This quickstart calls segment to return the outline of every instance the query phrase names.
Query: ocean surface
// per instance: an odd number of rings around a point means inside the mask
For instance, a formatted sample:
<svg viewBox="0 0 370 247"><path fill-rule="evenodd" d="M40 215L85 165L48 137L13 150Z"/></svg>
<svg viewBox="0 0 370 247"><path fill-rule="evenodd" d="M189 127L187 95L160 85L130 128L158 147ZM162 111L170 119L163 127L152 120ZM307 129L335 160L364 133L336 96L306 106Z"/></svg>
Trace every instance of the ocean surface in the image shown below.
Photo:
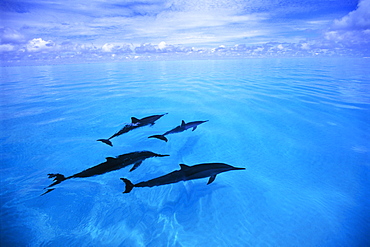
<svg viewBox="0 0 370 247"><path fill-rule="evenodd" d="M115 63L9 67L1 67L0 115L1 173L1 246L133 246L213 246L279 246L370 247L370 58L306 58L267 59L176 61L138 61ZM220 162L247 169L220 173L212 184L207 185L208 178L194 180L149 188L134 188L130 193L124 194L125 186L120 178L126 178L136 183L158 177L180 168L179 164L192 165L209 162ZM147 159L135 170L130 173L131 166L93 177L69 179L55 186L53 191L41 196L52 181L46 174L57 173L69 176L104 162L105 158L142 150L171 155ZM144 126L112 139L113 147L95 140L109 137L131 121L131 117L140 117L168 113L151 126ZM168 136L168 142L146 137L156 134L161 134L181 124L181 120L187 121L210 120L197 128Z"/></svg>

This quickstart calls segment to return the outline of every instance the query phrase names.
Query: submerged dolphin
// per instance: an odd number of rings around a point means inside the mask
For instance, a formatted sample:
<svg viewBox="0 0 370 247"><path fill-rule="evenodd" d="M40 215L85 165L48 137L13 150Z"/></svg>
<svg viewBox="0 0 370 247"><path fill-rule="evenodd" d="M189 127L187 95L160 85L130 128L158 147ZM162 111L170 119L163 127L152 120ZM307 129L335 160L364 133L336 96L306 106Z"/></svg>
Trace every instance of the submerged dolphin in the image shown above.
<svg viewBox="0 0 370 247"><path fill-rule="evenodd" d="M169 134L179 133L184 131L190 128L194 128L191 130L194 131L197 127L199 125L203 123L208 122L208 120L204 121L197 121L186 123L185 122L183 119L181 125L178 126L173 129L168 131L161 135L154 135L147 137L150 138L156 138L164 141L167 142L168 140L165 136Z"/></svg>
<svg viewBox="0 0 370 247"><path fill-rule="evenodd" d="M105 162L92 167L75 174L68 177L58 173L56 174L48 174L48 178L54 178L54 183L45 188L49 190L44 193L45 194L54 189L48 189L49 188L60 183L65 180L73 178L81 178L90 177L103 174L109 172L114 171L133 164L133 166L130 171L135 170L145 159L155 157L164 157L170 155L163 155L154 153L150 151L140 151L138 152L134 152L120 155L115 158L111 157L107 157Z"/></svg>
<svg viewBox="0 0 370 247"><path fill-rule="evenodd" d="M113 146L112 142L109 140L111 139L118 136L128 132L134 129L148 125L154 125L155 121L156 121L160 118L169 113L167 113L160 115L156 115L150 116L140 119L134 118L136 117L131 117L131 123L129 124L127 124L120 130L107 139L99 139L96 141L100 141L108 145Z"/></svg>
<svg viewBox="0 0 370 247"><path fill-rule="evenodd" d="M180 164L181 169L172 172L160 177L147 181L134 184L129 180L124 178L120 179L125 183L126 187L124 193L128 193L135 187L150 187L157 186L174 183L181 181L185 181L189 180L209 177L208 184L212 183L215 179L217 174L228 171L235 170L243 170L246 168L239 168L231 166L227 164L221 163L203 163L205 164L200 164L192 166L188 166L184 164Z"/></svg>

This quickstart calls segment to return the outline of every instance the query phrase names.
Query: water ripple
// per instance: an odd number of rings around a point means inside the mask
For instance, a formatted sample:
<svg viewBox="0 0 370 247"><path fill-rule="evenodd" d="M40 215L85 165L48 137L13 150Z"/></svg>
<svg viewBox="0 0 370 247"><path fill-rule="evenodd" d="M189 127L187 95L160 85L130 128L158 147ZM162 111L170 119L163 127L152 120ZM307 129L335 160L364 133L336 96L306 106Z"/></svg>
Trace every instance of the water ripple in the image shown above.
<svg viewBox="0 0 370 247"><path fill-rule="evenodd" d="M282 246L287 243L297 246L307 243L312 246L319 245L327 238L335 245L355 246L366 234L366 222L363 215L368 196L368 183L363 175L368 174L370 105L368 66L359 60L252 59L229 61L197 61L137 62L117 64L93 64L2 68L0 97L1 117L1 177L2 218L7 238L5 243L16 246L56 246L60 244L90 246L256 246L261 245ZM69 175L100 163L107 157L138 150L149 150L172 155L166 158L146 161L133 173L125 169L101 176L69 181L45 196L38 196L49 183L46 173L59 172ZM247 169L220 174L212 184L207 185L207 178L151 188L136 188L129 194L122 194L123 185L118 177L126 177L136 183L160 176L179 168L180 163L191 165L204 162L224 162ZM95 140L111 135L133 116L141 117L169 112L152 127L144 127L116 138L112 148L99 143ZM168 143L146 138L151 135L162 133L180 124L181 121L210 120L193 131L189 130L169 137Z"/></svg>

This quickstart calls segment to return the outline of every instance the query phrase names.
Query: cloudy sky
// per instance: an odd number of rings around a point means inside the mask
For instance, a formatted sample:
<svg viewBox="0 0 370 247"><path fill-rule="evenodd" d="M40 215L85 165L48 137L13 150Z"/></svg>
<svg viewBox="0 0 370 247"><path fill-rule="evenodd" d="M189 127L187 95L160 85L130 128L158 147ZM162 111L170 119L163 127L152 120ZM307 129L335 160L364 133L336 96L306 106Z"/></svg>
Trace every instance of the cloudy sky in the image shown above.
<svg viewBox="0 0 370 247"><path fill-rule="evenodd" d="M290 43L316 42L323 41L342 44L348 47L355 46L358 50L370 45L370 0L209 0L92 0L88 1L74 0L1 0L0 7L0 33L1 37L0 52L10 52L18 50L33 52L64 47L91 46L99 47L108 50L115 45L130 44L134 47L144 43L155 44L160 47L169 44L203 48L244 44L248 46L264 44L269 42Z"/></svg>

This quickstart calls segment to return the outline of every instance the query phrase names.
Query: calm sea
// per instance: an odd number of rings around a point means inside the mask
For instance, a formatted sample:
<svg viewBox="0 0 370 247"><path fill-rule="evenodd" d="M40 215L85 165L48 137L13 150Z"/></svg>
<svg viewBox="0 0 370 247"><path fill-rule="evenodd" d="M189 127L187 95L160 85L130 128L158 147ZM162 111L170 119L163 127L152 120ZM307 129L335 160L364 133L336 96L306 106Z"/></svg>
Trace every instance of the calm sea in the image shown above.
<svg viewBox="0 0 370 247"><path fill-rule="evenodd" d="M156 246L325 246L370 246L370 59L303 58L299 59L264 59L136 62L45 66L1 67L0 115L1 173L1 246L120 246L125 247ZM134 188L130 194L121 194L126 187L119 178L124 177L136 183L154 178L179 169L179 164L194 165L208 162L221 162L247 169L219 174L212 184L207 185L207 178L148 188ZM142 150L171 155L167 157L146 159L134 172L129 172L131 166L95 177L70 179L59 184L50 193L40 196L52 182L47 173L59 173L69 176L104 162L105 158ZM151 126L142 127L112 139L114 147L95 141L100 138L107 138L131 121L131 117L140 117L168 113ZM155 134L161 134L181 124L181 120L188 121L209 120L194 131L190 130L168 136L169 142L146 138Z"/></svg>

